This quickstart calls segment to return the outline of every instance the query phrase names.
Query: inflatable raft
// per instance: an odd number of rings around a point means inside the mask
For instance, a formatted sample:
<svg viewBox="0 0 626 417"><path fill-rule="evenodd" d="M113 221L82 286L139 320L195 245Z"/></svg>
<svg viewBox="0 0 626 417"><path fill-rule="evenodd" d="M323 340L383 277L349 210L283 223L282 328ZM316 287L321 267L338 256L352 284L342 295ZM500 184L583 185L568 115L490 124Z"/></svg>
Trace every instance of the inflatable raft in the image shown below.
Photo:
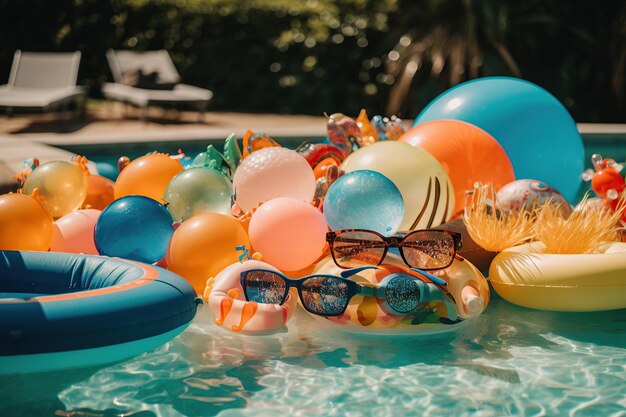
<svg viewBox="0 0 626 417"><path fill-rule="evenodd" d="M537 309L559 311L600 311L626 308L626 243L617 242L606 244L598 254L545 254L543 244L539 243L526 244L506 249L495 257L489 271L489 279L495 291L503 298L512 303L522 306Z"/></svg>
<svg viewBox="0 0 626 417"><path fill-rule="evenodd" d="M32 252L0 251L0 374L27 373L99 365L125 359L153 349L167 342L183 331L194 317L199 300L190 284L179 276L161 268L120 259L75 254Z"/></svg>

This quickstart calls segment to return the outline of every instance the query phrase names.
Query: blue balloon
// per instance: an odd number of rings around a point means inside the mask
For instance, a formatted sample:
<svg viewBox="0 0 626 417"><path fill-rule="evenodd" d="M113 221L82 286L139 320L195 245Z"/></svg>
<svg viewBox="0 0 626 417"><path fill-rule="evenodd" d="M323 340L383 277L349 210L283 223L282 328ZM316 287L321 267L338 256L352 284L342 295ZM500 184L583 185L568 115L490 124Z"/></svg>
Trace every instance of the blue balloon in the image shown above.
<svg viewBox="0 0 626 417"><path fill-rule="evenodd" d="M118 257L148 263L157 262L165 256L169 241L174 231L172 218L165 206L158 202L145 196L131 195L115 200L102 211L95 226L94 237L97 250L102 255Z"/></svg>
<svg viewBox="0 0 626 417"><path fill-rule="evenodd" d="M480 127L494 137L505 150L510 159L517 179L532 179L545 182L555 188L572 203L576 197L581 185L580 175L584 169L584 152L583 143L574 121L563 105L552 95L537 85L520 79L508 77L487 77L466 82L448 90L433 100L415 119L415 125L438 119L452 119L465 121Z"/></svg>
<svg viewBox="0 0 626 417"><path fill-rule="evenodd" d="M327 223L332 230L353 229L364 229L373 230L385 235L394 234L400 226L404 217L404 203L401 193L393 182L381 173L369 170L356 170L343 175L336 180L327 191L324 201L323 210Z"/></svg>

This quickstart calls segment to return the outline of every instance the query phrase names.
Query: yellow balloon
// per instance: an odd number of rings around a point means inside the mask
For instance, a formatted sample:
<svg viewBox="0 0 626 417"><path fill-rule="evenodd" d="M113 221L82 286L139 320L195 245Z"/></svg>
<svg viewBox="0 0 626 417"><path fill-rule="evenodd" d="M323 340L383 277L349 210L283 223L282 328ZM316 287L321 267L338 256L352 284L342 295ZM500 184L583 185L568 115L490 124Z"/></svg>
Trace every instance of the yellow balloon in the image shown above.
<svg viewBox="0 0 626 417"><path fill-rule="evenodd" d="M35 188L39 189L40 196L44 197L43 204L54 218L58 218L80 208L85 200L87 190L88 176L77 164L64 161L52 161L43 164L36 168L28 177L23 186L23 193L31 195Z"/></svg>
<svg viewBox="0 0 626 417"><path fill-rule="evenodd" d="M341 165L340 169L347 172L358 170L371 170L379 172L394 182L400 191L404 200L404 218L398 230L404 231L431 228L446 222L452 216L455 204L454 193L450 180L444 169L437 160L425 151L405 143L394 141L381 141L360 149L348 156Z"/></svg>

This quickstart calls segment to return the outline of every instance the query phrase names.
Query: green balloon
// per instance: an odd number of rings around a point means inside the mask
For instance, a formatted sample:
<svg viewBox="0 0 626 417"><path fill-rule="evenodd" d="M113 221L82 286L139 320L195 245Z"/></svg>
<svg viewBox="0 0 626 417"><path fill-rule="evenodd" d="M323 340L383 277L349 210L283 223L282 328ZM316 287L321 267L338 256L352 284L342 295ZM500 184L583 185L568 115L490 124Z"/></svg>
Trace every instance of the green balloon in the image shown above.
<svg viewBox="0 0 626 417"><path fill-rule="evenodd" d="M223 173L212 169L198 168L191 168L180 173L173 178L165 190L164 199L167 203L167 208L175 221L183 221L201 213L212 213L231 214L231 206L232 184Z"/></svg>

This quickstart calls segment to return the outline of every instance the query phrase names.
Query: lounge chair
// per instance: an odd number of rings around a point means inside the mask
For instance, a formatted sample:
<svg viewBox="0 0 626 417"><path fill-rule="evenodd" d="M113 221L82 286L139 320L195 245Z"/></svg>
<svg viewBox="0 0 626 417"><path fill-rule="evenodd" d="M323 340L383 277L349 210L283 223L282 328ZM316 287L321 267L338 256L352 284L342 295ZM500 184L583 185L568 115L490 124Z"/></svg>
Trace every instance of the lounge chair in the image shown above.
<svg viewBox="0 0 626 417"><path fill-rule="evenodd" d="M162 107L190 107L200 112L203 119L208 103L214 94L209 90L185 84L179 83L180 77L167 50L147 51L143 52L127 51L109 49L106 54L115 83L105 83L102 89L103 95L108 99L119 101L137 106L141 109L140 118L146 120L148 106L154 105Z"/></svg>
<svg viewBox="0 0 626 417"><path fill-rule="evenodd" d="M0 107L4 107L9 117L15 109L24 110L40 110L44 111L67 110L73 101L83 105L76 108L84 111L84 104L85 88L76 85L81 55L80 51L69 53L46 53L24 52L17 50L14 55L8 83L0 86Z"/></svg>

